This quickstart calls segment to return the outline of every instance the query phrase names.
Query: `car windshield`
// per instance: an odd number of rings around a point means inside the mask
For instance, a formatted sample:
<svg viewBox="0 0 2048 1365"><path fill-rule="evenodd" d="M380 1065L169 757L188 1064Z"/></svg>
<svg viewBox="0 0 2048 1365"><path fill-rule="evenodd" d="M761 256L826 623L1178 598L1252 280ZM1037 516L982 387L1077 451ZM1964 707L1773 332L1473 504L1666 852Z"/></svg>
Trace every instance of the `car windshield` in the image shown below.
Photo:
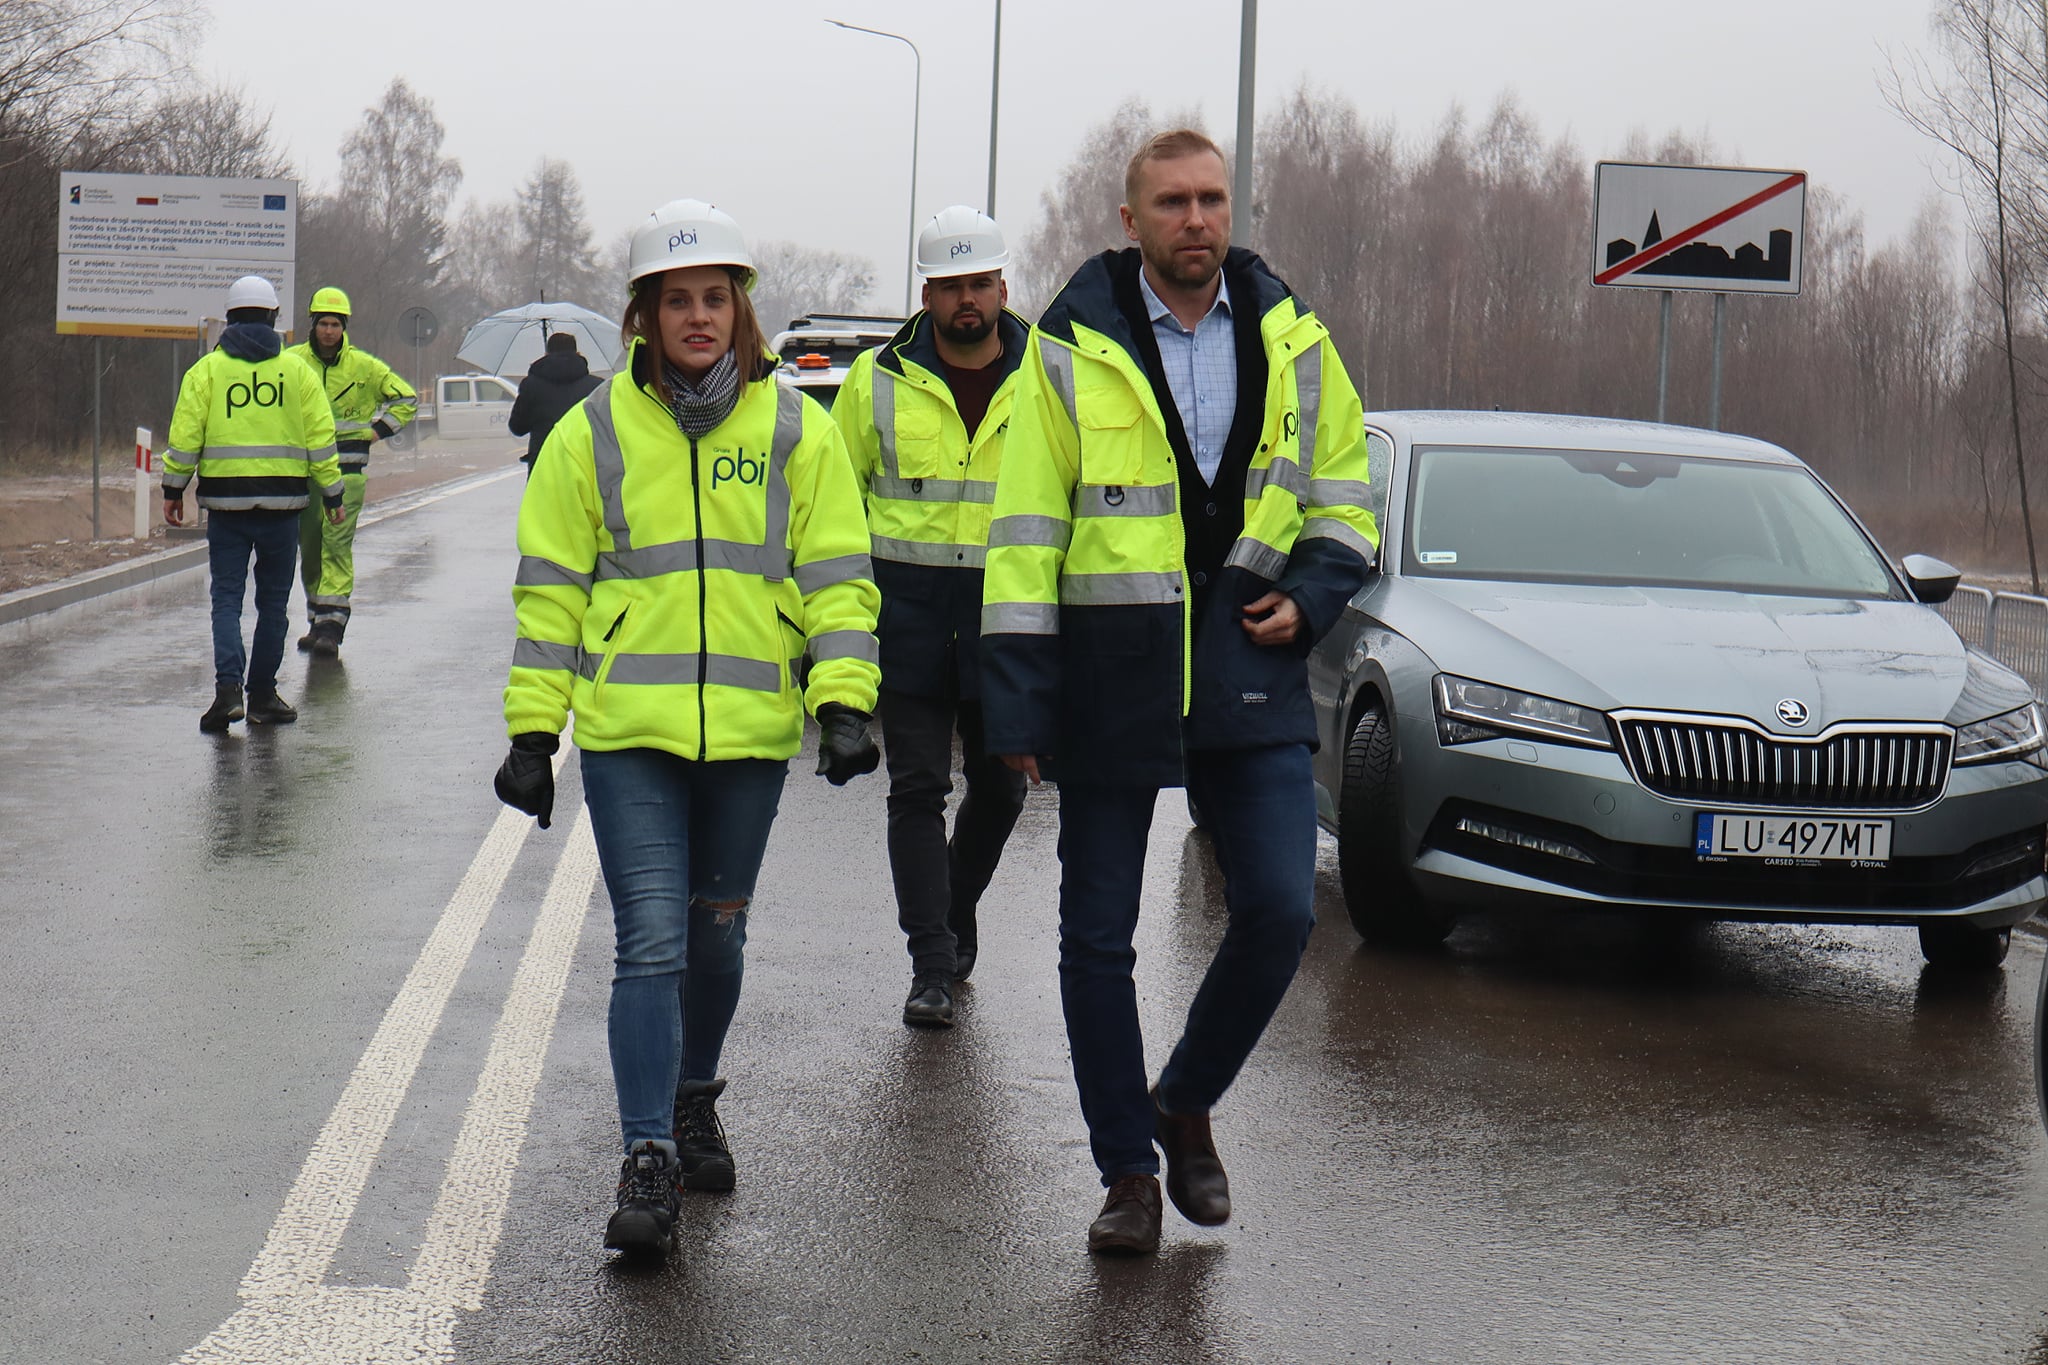
<svg viewBox="0 0 2048 1365"><path fill-rule="evenodd" d="M1417 576L1584 584L1695 587L1763 593L1866 598L1894 597L1899 591L1875 548L1809 470L1797 466L1628 452L1457 447L1417 447L1404 571Z"/></svg>

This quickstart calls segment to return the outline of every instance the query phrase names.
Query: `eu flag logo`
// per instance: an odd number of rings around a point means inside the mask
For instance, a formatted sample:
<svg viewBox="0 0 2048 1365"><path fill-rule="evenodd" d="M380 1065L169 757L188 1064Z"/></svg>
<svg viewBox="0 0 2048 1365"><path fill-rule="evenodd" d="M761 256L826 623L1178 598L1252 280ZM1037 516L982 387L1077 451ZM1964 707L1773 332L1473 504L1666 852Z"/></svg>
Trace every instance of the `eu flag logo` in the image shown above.
<svg viewBox="0 0 2048 1365"><path fill-rule="evenodd" d="M286 196L281 194L264 194L263 199L263 208L267 211L283 211L286 207Z"/></svg>

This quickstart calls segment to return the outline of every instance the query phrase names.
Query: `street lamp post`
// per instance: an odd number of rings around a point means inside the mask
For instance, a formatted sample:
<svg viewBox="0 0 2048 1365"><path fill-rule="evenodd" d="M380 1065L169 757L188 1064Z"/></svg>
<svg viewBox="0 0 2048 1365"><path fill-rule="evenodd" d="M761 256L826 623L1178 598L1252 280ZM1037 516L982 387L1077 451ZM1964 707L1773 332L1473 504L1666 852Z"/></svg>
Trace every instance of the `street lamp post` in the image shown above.
<svg viewBox="0 0 2048 1365"><path fill-rule="evenodd" d="M907 317L912 311L912 294L914 283L915 243L917 228L917 210L916 189L918 162L918 138L921 115L921 54L913 41L903 35L850 24L834 19L825 21L843 29L871 34L903 42L911 49L914 59L913 139L910 177L909 258L906 264L905 297L904 311Z"/></svg>
<svg viewBox="0 0 2048 1365"><path fill-rule="evenodd" d="M984 212L993 219L996 213L997 147L1000 76L1000 50L1002 19L1002 0L995 0L994 17L994 38L991 73L991 110L989 128L988 182ZM2048 6L2048 0L2044 0L2044 6Z"/></svg>

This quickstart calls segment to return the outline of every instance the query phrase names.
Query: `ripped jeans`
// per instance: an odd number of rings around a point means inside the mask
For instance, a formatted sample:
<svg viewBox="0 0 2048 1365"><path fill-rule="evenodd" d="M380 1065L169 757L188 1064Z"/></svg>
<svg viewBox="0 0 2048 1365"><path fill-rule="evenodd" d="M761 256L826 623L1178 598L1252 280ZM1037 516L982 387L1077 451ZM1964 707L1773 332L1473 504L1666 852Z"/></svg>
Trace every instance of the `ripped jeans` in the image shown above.
<svg viewBox="0 0 2048 1365"><path fill-rule="evenodd" d="M680 1082L713 1080L741 989L747 913L788 768L785 760L690 761L652 748L580 754L584 790L615 923L615 970L608 1017L609 1045L625 1148L671 1137L674 1094Z"/></svg>

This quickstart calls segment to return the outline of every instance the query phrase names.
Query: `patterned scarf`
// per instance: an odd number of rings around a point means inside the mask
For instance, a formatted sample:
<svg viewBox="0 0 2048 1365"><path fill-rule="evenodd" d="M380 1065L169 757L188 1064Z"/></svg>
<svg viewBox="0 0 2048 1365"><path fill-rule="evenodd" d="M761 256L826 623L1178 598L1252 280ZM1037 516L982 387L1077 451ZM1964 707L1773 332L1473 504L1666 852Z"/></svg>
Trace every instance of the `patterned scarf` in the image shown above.
<svg viewBox="0 0 2048 1365"><path fill-rule="evenodd" d="M701 438L723 422L736 405L740 387L740 380L735 351L730 349L694 384L675 366L664 359L664 379L676 402L675 419L680 430L688 437Z"/></svg>

